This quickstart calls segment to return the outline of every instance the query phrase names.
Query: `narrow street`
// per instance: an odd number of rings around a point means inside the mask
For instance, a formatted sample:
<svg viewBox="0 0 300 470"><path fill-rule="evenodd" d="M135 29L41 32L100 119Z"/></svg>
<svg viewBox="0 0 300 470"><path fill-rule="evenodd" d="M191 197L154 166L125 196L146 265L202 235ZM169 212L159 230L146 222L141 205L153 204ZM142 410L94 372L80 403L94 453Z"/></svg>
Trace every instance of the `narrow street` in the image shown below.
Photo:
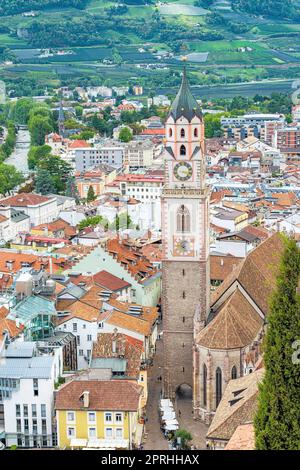
<svg viewBox="0 0 300 470"><path fill-rule="evenodd" d="M168 442L165 438L160 428L160 424L158 406L162 387L162 383L157 381L157 377L162 376L163 372L162 366L163 364L163 339L157 341L156 346L156 353L154 359L153 365L148 372L148 385L149 389L148 400L146 411L148 421L146 422L145 427L144 450L169 450ZM192 407L192 401L191 396L184 394L177 397L174 406L178 422L179 421L180 427L188 431L192 434L193 438L192 444L198 449L206 449L206 443L205 438L208 427L199 421L193 420Z"/></svg>
<svg viewBox="0 0 300 470"><path fill-rule="evenodd" d="M160 428L160 424L158 407L162 388L162 383L157 381L158 376L162 375L163 342L163 340L157 340L156 347L156 353L154 359L153 366L148 371L148 385L149 389L146 413L148 421L146 422L145 429L144 449L149 450L169 450L168 442L165 438Z"/></svg>

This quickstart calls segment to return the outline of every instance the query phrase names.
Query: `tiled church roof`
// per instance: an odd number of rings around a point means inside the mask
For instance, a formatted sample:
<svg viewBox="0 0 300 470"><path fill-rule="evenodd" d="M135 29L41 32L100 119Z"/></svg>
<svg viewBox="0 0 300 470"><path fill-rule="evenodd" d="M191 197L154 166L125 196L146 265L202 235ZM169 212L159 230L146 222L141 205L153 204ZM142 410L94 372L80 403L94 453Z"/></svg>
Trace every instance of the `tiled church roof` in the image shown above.
<svg viewBox="0 0 300 470"><path fill-rule="evenodd" d="M280 261L284 248L283 238L277 233L262 243L248 255L244 261L236 267L215 292L213 296L211 314L208 324L197 336L197 344L212 349L235 349L244 347L251 344L263 326L263 318L258 314L257 307L264 316L268 313L270 297L276 286L276 279L279 272Z"/></svg>
<svg viewBox="0 0 300 470"><path fill-rule="evenodd" d="M258 385L262 380L264 373L264 369L260 369L250 374L238 379L232 380L228 383L221 401L217 409L216 413L210 426L207 435L207 439L216 439L229 440L239 425L242 424L253 421L257 406Z"/></svg>
<svg viewBox="0 0 300 470"><path fill-rule="evenodd" d="M245 289L248 294L265 315L268 313L268 307L270 295L276 286L276 280L279 270L280 260L284 250L284 243L282 238L279 233L276 233L263 242L247 256L243 263L237 267L214 293L212 300L212 308L232 284L236 281Z"/></svg>
<svg viewBox="0 0 300 470"><path fill-rule="evenodd" d="M233 349L245 347L250 344L257 335L263 325L263 320L256 311L239 290L236 290L226 301L220 308L215 317L198 335L197 340L202 346L213 349Z"/></svg>

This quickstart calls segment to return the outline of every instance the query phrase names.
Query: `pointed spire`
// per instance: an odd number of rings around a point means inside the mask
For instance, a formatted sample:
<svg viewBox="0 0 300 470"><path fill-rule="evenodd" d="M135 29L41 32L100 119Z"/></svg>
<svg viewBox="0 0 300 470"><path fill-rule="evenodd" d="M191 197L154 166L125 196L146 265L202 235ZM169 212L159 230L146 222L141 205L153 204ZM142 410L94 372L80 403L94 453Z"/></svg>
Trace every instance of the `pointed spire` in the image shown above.
<svg viewBox="0 0 300 470"><path fill-rule="evenodd" d="M58 118L59 122L64 122L65 120L63 106L62 99L60 102L59 114Z"/></svg>
<svg viewBox="0 0 300 470"><path fill-rule="evenodd" d="M64 137L65 125L64 126L65 120L64 112L63 107L63 103L61 98L60 105L58 119L59 135L63 137Z"/></svg>
<svg viewBox="0 0 300 470"><path fill-rule="evenodd" d="M202 119L202 113L199 105L196 100L192 94L188 80L186 71L186 67L184 65L181 85L177 95L171 107L170 114L174 119L175 121L182 116L186 117L190 122L195 115L201 119Z"/></svg>

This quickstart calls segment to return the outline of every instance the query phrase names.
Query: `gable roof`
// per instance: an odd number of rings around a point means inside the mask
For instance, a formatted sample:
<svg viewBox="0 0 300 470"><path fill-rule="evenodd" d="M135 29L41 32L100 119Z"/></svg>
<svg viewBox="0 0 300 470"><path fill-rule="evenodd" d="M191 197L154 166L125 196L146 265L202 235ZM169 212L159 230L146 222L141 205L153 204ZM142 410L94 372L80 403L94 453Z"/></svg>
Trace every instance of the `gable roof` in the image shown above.
<svg viewBox="0 0 300 470"><path fill-rule="evenodd" d="M270 296L276 287L276 282L279 272L280 262L284 249L284 243L280 233L275 233L259 245L252 251L248 255L242 263L233 270L231 274L227 277L218 289L213 294L211 303L212 307L217 303L232 284L236 281L244 288L247 293L265 315L268 313Z"/></svg>
<svg viewBox="0 0 300 470"><path fill-rule="evenodd" d="M87 410L114 411L137 411L139 407L139 400L143 388L132 382L126 381L119 381L109 380L111 381L93 380L88 381L80 380L75 380L62 386L57 392L55 408L59 410ZM89 391L89 408L84 408L80 398L85 391Z"/></svg>
<svg viewBox="0 0 300 470"><path fill-rule="evenodd" d="M9 312L5 307L1 307L0 310L0 339L2 339L5 331L7 331L9 335L10 338L13 338L17 336L23 331L24 327L25 326L21 325L17 328L16 322L13 320L8 319L7 316Z"/></svg>
<svg viewBox="0 0 300 470"><path fill-rule="evenodd" d="M255 439L254 428L253 423L246 423L238 426L229 441L224 450L255 450Z"/></svg>
<svg viewBox="0 0 300 470"><path fill-rule="evenodd" d="M0 201L0 205L4 206L21 207L34 206L49 202L55 198L51 197L48 197L37 194L31 193L22 193L15 195L4 199Z"/></svg>
<svg viewBox="0 0 300 470"><path fill-rule="evenodd" d="M93 360L98 358L118 358L123 357L126 361L126 376L135 378L139 375L141 364L141 357L143 349L143 342L132 338L122 333L100 333L97 337L97 342L94 343L93 348L93 354L92 356ZM113 352L113 342L116 341L116 353ZM93 361L91 367L93 369Z"/></svg>
<svg viewBox="0 0 300 470"><path fill-rule="evenodd" d="M112 291L116 291L121 290L127 288L131 286L131 284L108 272L104 270L101 271L93 275L93 279L95 283Z"/></svg>
<svg viewBox="0 0 300 470"><path fill-rule="evenodd" d="M263 325L263 321L252 305L248 301L237 288L235 291L217 311L213 320L209 322L205 328L201 330L197 337L197 343L205 347L213 349L235 349L244 347L250 344L260 331Z"/></svg>
<svg viewBox="0 0 300 470"><path fill-rule="evenodd" d="M210 253L210 276L211 280L218 280L223 281L232 271L235 268L242 262L243 258L237 257L231 255Z"/></svg>
<svg viewBox="0 0 300 470"><path fill-rule="evenodd" d="M230 380L225 390L225 391L212 422L208 430L207 437L209 439L216 439L229 440L232 436L238 426L244 423L253 421L257 407L258 385L262 380L264 375L264 369L259 369L248 375L234 380Z"/></svg>

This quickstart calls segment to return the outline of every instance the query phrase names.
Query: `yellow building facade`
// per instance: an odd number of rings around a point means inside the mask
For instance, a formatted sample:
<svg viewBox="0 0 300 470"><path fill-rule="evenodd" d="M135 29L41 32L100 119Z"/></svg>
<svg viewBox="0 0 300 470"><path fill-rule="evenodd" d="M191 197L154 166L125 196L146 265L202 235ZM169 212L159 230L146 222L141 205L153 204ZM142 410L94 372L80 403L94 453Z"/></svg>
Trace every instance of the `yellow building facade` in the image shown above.
<svg viewBox="0 0 300 470"><path fill-rule="evenodd" d="M61 448L72 448L72 440L91 440L96 439L128 442L127 448L132 444L130 436L135 429L138 422L138 412L107 411L63 410L57 412L58 438L58 446Z"/></svg>
<svg viewBox="0 0 300 470"><path fill-rule="evenodd" d="M128 381L107 381L97 380L89 381L75 380L62 386L58 391L56 399L56 414L58 447L62 449L80 449L84 448L113 449L131 449L139 445L141 441L143 425L140 418L142 409L141 396L142 388L138 385Z"/></svg>

